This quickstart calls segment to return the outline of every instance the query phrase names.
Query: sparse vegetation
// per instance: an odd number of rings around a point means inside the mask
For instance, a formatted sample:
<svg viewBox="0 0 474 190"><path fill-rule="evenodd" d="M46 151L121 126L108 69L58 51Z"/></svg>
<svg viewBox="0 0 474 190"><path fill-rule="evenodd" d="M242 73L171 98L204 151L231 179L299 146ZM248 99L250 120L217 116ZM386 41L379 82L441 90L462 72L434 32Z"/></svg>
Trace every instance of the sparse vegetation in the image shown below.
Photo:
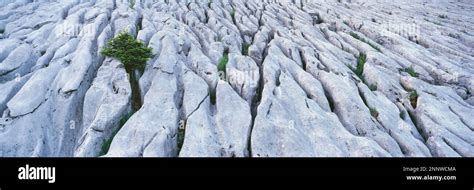
<svg viewBox="0 0 474 190"><path fill-rule="evenodd" d="M210 90L209 94L210 100L212 105L215 105L216 103L216 92L211 92Z"/></svg>
<svg viewBox="0 0 474 190"><path fill-rule="evenodd" d="M349 22L345 20L344 19L343 24L344 24L348 26L350 26Z"/></svg>
<svg viewBox="0 0 474 190"><path fill-rule="evenodd" d="M112 137L106 140L104 138L103 142L99 156L103 156L103 155L107 154L110 148L113 138L116 134L117 132L118 134L118 129L117 131L114 131L113 135L112 133Z"/></svg>
<svg viewBox="0 0 474 190"><path fill-rule="evenodd" d="M112 134L110 138L106 140L104 138L103 143L101 149L101 151L99 155L102 156L108 153L109 150L113 139L119 131L125 124L130 118L134 113L132 112L130 113L125 115L121 118L119 122L119 126Z"/></svg>
<svg viewBox="0 0 474 190"><path fill-rule="evenodd" d="M418 94L416 90L412 90L410 93L409 98L411 104L413 108L416 108L419 95Z"/></svg>
<svg viewBox="0 0 474 190"><path fill-rule="evenodd" d="M229 60L228 53L229 52L225 51L223 57L222 56L218 63L218 70L219 72L223 72L225 75L226 71L226 66Z"/></svg>
<svg viewBox="0 0 474 190"><path fill-rule="evenodd" d="M365 43L369 45L376 50L380 52L381 51L379 47L377 45L373 44L365 39L365 38L360 37L357 33L353 32L350 32L350 35L354 38Z"/></svg>
<svg viewBox="0 0 474 190"><path fill-rule="evenodd" d="M366 60L366 55L364 53L360 53L358 58L357 61L357 65L355 71L354 71L357 76L361 79L363 79L363 73L364 67Z"/></svg>
<svg viewBox="0 0 474 190"><path fill-rule="evenodd" d="M444 14L440 14L442 15L438 15L439 18L446 19L448 18L448 16Z"/></svg>
<svg viewBox="0 0 474 190"><path fill-rule="evenodd" d="M377 110L374 108L369 108L370 112L370 114L373 116L371 117L378 118L379 114Z"/></svg>
<svg viewBox="0 0 474 190"><path fill-rule="evenodd" d="M236 20L235 16L236 12L235 8L232 8L232 9L230 13L232 20L235 25L236 22Z"/></svg>
<svg viewBox="0 0 474 190"><path fill-rule="evenodd" d="M372 91L377 91L377 85L375 84L371 84L370 86L369 84L369 89Z"/></svg>
<svg viewBox="0 0 474 190"><path fill-rule="evenodd" d="M412 66L411 66L407 68L405 68L405 72L407 72L410 76L414 77L418 77L418 74Z"/></svg>
<svg viewBox="0 0 474 190"><path fill-rule="evenodd" d="M236 10L235 9L234 7L231 12L230 11L231 17L235 17Z"/></svg>
<svg viewBox="0 0 474 190"><path fill-rule="evenodd" d="M250 46L252 45L250 44L244 43L242 46L242 54L244 55L248 55L248 51Z"/></svg>

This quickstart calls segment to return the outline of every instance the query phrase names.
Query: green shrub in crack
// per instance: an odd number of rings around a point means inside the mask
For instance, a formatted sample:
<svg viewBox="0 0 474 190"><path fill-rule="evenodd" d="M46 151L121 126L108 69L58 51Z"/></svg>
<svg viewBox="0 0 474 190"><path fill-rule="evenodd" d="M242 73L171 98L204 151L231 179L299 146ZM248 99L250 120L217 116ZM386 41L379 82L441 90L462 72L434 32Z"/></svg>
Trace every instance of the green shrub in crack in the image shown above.
<svg viewBox="0 0 474 190"><path fill-rule="evenodd" d="M363 74L364 66L366 62L366 55L364 53L360 53L358 58L357 61L357 65L355 71L354 71L357 76L359 76L360 79L363 79Z"/></svg>
<svg viewBox="0 0 474 190"><path fill-rule="evenodd" d="M214 105L216 104L216 92L215 91L211 92L210 90L209 95L211 104Z"/></svg>
<svg viewBox="0 0 474 190"><path fill-rule="evenodd" d="M410 76L414 77L418 77L418 74L412 66L411 66L407 68L405 68L405 72L407 72Z"/></svg>
<svg viewBox="0 0 474 190"><path fill-rule="evenodd" d="M104 138L103 143L101 149L101 151L99 155L102 156L108 153L109 150L113 139L119 131L125 124L130 118L133 114L133 112L130 113L125 115L121 118L119 122L119 126L112 134L110 138L106 140Z"/></svg>
<svg viewBox="0 0 474 190"><path fill-rule="evenodd" d="M370 86L369 84L369 89L372 91L377 91L378 88L376 84L371 84Z"/></svg>
<svg viewBox="0 0 474 190"><path fill-rule="evenodd" d="M232 8L231 13L230 11L230 15L234 24L236 24L236 20L235 16L236 12L235 8Z"/></svg>
<svg viewBox="0 0 474 190"><path fill-rule="evenodd" d="M233 8L230 13L231 17L234 19L235 19L235 15L236 11L235 8Z"/></svg>
<svg viewBox="0 0 474 190"><path fill-rule="evenodd" d="M250 48L251 44L244 43L242 46L242 54L244 55L248 55L249 51L248 53L249 49L249 46Z"/></svg>
<svg viewBox="0 0 474 190"><path fill-rule="evenodd" d="M229 60L228 53L229 52L224 52L223 58L222 56L218 63L218 71L220 72L224 72L225 74L226 70L226 66Z"/></svg>
<svg viewBox="0 0 474 190"><path fill-rule="evenodd" d="M411 104L413 108L416 108L419 95L418 94L416 90L412 90L410 93L409 98Z"/></svg>
<svg viewBox="0 0 474 190"><path fill-rule="evenodd" d="M377 110L374 108L369 108L370 112L370 114L373 116L371 117L378 118L379 114Z"/></svg>

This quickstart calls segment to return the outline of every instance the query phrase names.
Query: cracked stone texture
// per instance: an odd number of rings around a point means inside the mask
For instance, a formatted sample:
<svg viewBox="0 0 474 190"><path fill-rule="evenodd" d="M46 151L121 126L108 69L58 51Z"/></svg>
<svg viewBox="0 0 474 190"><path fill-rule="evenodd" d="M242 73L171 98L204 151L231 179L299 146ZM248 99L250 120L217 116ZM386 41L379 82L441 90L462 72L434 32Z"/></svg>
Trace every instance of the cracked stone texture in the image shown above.
<svg viewBox="0 0 474 190"><path fill-rule="evenodd" d="M125 0L19 1L4 0L0 5L0 156L5 157L94 157L99 156L105 142L111 138L110 150L104 156L113 157L373 157L474 157L474 2L469 0L450 1L446 0L385 1L357 0L265 0L261 1L241 0L186 1L138 0L133 3ZM154 50L138 83L143 106L121 126L119 122L131 113L132 91L127 74L119 61L106 58L100 54L100 49L121 31L128 32ZM367 56L361 75L355 73L360 54ZM225 53L229 59L224 73L216 69ZM413 69L417 74L411 75L407 68Z"/></svg>

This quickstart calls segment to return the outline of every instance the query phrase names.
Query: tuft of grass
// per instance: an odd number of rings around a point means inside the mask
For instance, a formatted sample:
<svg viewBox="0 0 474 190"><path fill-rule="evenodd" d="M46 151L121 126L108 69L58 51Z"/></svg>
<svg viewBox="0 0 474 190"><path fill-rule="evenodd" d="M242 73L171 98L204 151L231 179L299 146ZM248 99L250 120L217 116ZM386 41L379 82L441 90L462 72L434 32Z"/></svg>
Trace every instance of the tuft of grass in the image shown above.
<svg viewBox="0 0 474 190"><path fill-rule="evenodd" d="M405 72L407 72L410 76L414 77L418 77L418 74L412 66L411 66L407 68L405 68Z"/></svg>
<svg viewBox="0 0 474 190"><path fill-rule="evenodd" d="M218 70L219 72L223 72L226 73L226 66L229 60L228 53L229 52L224 52L223 58L222 56L218 63Z"/></svg>
<svg viewBox="0 0 474 190"><path fill-rule="evenodd" d="M410 93L409 98L411 104L413 108L416 108L419 95L418 94L416 90L412 90Z"/></svg>
<svg viewBox="0 0 474 190"><path fill-rule="evenodd" d="M343 23L344 24L348 26L350 26L349 22L344 20Z"/></svg>
<svg viewBox="0 0 474 190"><path fill-rule="evenodd" d="M236 22L235 16L236 12L235 8L232 8L231 12L230 13L233 23L235 24Z"/></svg>
<svg viewBox="0 0 474 190"><path fill-rule="evenodd" d="M250 48L251 44L244 43L242 46L242 54L244 55L248 55L249 51L248 53L249 49L249 46Z"/></svg>
<svg viewBox="0 0 474 190"><path fill-rule="evenodd" d="M103 143L101 149L101 151L99 155L102 156L108 153L109 150L113 139L119 131L125 124L130 118L134 113L132 112L125 115L121 118L119 122L119 126L112 134L110 138L106 140L104 138Z"/></svg>
<svg viewBox="0 0 474 190"><path fill-rule="evenodd" d="M379 112L374 108L369 108L370 112L370 114L373 116L371 117L378 118L379 114Z"/></svg>
<svg viewBox="0 0 474 190"><path fill-rule="evenodd" d="M443 14L437 16L442 19L446 19L449 17L447 15Z"/></svg>
<svg viewBox="0 0 474 190"><path fill-rule="evenodd" d="M357 61L357 65L355 71L354 71L357 76L361 79L363 78L363 74L364 66L366 62L366 55L364 53L360 53L358 58Z"/></svg>
<svg viewBox="0 0 474 190"><path fill-rule="evenodd" d="M231 17L235 17L236 10L234 9L236 8L233 8L230 13Z"/></svg>
<svg viewBox="0 0 474 190"><path fill-rule="evenodd" d="M377 91L377 85L375 84L371 84L370 86L369 84L369 89L372 91Z"/></svg>
<svg viewBox="0 0 474 190"><path fill-rule="evenodd" d="M216 92L209 91L209 95L212 106L213 105L217 104L216 103Z"/></svg>
<svg viewBox="0 0 474 190"><path fill-rule="evenodd" d="M360 37L357 33L353 32L350 32L350 35L354 38L367 44L379 52L381 52L380 48L377 45L373 44L367 40L362 37Z"/></svg>

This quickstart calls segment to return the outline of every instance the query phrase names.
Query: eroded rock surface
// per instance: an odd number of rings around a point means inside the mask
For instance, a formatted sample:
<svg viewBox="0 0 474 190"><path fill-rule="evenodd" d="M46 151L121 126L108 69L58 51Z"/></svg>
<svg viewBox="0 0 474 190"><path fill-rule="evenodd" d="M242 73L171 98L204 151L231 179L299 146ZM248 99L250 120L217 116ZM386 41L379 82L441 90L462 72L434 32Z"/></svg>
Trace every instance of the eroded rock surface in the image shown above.
<svg viewBox="0 0 474 190"><path fill-rule="evenodd" d="M474 157L474 3L468 0L405 1L370 1L302 0L252 1L248 0L176 1L137 0L53 1L8 1L0 1L0 157L25 156L41 157L58 156L96 157L104 153L110 157L343 157L444 157ZM132 89L123 63L100 55L100 49L112 38L122 31L130 33L153 49L153 54L138 82L140 88ZM131 107L133 90L140 91L142 106L135 113ZM103 148L111 140L109 151Z"/></svg>

